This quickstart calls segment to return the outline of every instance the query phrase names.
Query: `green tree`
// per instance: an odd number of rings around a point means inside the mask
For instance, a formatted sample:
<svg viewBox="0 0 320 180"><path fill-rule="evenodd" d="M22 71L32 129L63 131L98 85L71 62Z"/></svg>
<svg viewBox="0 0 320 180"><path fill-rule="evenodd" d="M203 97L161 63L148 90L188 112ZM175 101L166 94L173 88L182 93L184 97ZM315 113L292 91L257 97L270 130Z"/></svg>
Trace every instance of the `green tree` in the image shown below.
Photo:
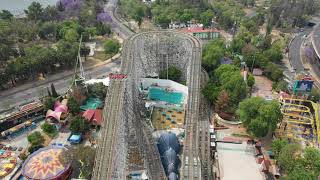
<svg viewBox="0 0 320 180"><path fill-rule="evenodd" d="M88 92L90 96L96 97L102 99L104 99L106 97L107 91L107 87L102 83L94 83L96 84L88 85L87 89L88 87Z"/></svg>
<svg viewBox="0 0 320 180"><path fill-rule="evenodd" d="M212 22L211 22L214 16L213 12L211 11L213 10L208 10L206 11L201 13L200 16L200 21L205 27L209 27L210 26Z"/></svg>
<svg viewBox="0 0 320 180"><path fill-rule="evenodd" d="M303 159L302 161L303 167L313 174L316 178L317 177L320 175L320 153L319 149L308 147L307 147L304 152L303 155Z"/></svg>
<svg viewBox="0 0 320 180"><path fill-rule="evenodd" d="M90 129L90 125L88 121L84 118L80 116L77 116L71 121L70 126L70 130L74 133L84 133L89 131Z"/></svg>
<svg viewBox="0 0 320 180"><path fill-rule="evenodd" d="M28 148L28 152L31 154L39 149L45 147L41 144L39 145L32 145Z"/></svg>
<svg viewBox="0 0 320 180"><path fill-rule="evenodd" d="M72 42L76 42L78 40L79 36L78 32L74 29L68 29L65 34L64 39L67 41Z"/></svg>
<svg viewBox="0 0 320 180"><path fill-rule="evenodd" d="M203 50L203 55L202 59L203 65L208 71L211 71L219 65L220 63L221 58L224 56L225 50L225 46L223 41L219 39L220 40L215 40L211 41L207 44L205 46Z"/></svg>
<svg viewBox="0 0 320 180"><path fill-rule="evenodd" d="M36 131L34 132L29 135L28 135L27 139L30 144L35 145L41 145L43 144L45 140L44 138L39 131Z"/></svg>
<svg viewBox="0 0 320 180"><path fill-rule="evenodd" d="M54 97L47 96L47 98L46 96L43 100L44 108L46 111L50 109L53 109L54 105L54 104L56 100Z"/></svg>
<svg viewBox="0 0 320 180"><path fill-rule="evenodd" d="M235 65L222 65L214 71L214 77L216 80L216 85L227 91L229 95L231 103L231 105L237 106L239 102L247 96L247 86L242 76L241 75L239 68L234 66Z"/></svg>
<svg viewBox="0 0 320 180"><path fill-rule="evenodd" d="M191 20L193 16L192 11L191 9L184 9L183 12L180 17L180 21L184 23L186 23Z"/></svg>
<svg viewBox="0 0 320 180"><path fill-rule="evenodd" d="M273 47L265 51L263 52L265 53L263 53L266 58L270 61L278 63L280 63L283 57L282 52L282 48L278 47Z"/></svg>
<svg viewBox="0 0 320 180"><path fill-rule="evenodd" d="M271 148L273 153L274 153L276 159L278 159L279 155L283 148L289 144L287 140L283 139L275 139L277 140L273 140L271 144Z"/></svg>
<svg viewBox="0 0 320 180"><path fill-rule="evenodd" d="M233 39L231 43L231 48L234 53L240 54L242 50L242 49L245 45L245 41L243 39L239 38L237 38L237 37Z"/></svg>
<svg viewBox="0 0 320 180"><path fill-rule="evenodd" d="M2 10L0 13L0 19L5 20L12 20L13 16L13 15L10 11L6 10Z"/></svg>
<svg viewBox="0 0 320 180"><path fill-rule="evenodd" d="M41 126L41 127L44 132L51 137L53 137L57 134L57 130L55 125L50 124L46 122Z"/></svg>
<svg viewBox="0 0 320 180"><path fill-rule="evenodd" d="M282 116L280 109L280 105L275 101L267 101L259 97L253 97L240 102L238 111L240 119L243 122L244 126L248 128L248 131L252 134L257 137L264 137L270 131L274 131L278 122L281 120Z"/></svg>
<svg viewBox="0 0 320 180"><path fill-rule="evenodd" d="M105 53L109 55L113 55L119 52L120 46L120 44L118 40L116 39L108 39L104 44Z"/></svg>
<svg viewBox="0 0 320 180"><path fill-rule="evenodd" d="M264 69L265 69L265 75L270 79L273 81L279 81L282 77L283 79L283 70L278 67L279 66L273 63L268 63Z"/></svg>
<svg viewBox="0 0 320 180"><path fill-rule="evenodd" d="M145 11L144 6L137 6L135 9L135 10L134 14L133 19L138 23L139 29L142 23L143 19L143 18L145 15Z"/></svg>
<svg viewBox="0 0 320 180"><path fill-rule="evenodd" d="M28 18L31 20L35 21L35 22L39 20L43 17L43 9L40 3L38 2L32 2L29 6L25 12L26 13Z"/></svg>
<svg viewBox="0 0 320 180"><path fill-rule="evenodd" d="M168 73L168 79L178 82L179 82L180 78L181 78L182 74L181 70L174 66L170 66L169 68L161 71L159 77L162 79L167 79L167 71Z"/></svg>
<svg viewBox="0 0 320 180"><path fill-rule="evenodd" d="M50 5L46 7L43 11L43 20L46 21L54 21L59 19L59 11L57 7L58 6L50 6Z"/></svg>
<svg viewBox="0 0 320 180"><path fill-rule="evenodd" d="M210 82L209 83L208 82L202 91L202 93L206 99L208 99L213 105L217 99L219 95L220 91L221 88L215 85L214 83Z"/></svg>
<svg viewBox="0 0 320 180"><path fill-rule="evenodd" d="M307 147L303 150L300 144L290 144L285 140L281 140L277 139L272 142L271 147L275 155L278 164L287 176L282 177L281 179L288 180L298 180L303 179L310 180L317 179L320 174L320 152L318 149L311 147Z"/></svg>
<svg viewBox="0 0 320 180"><path fill-rule="evenodd" d="M111 28L109 24L107 25L101 22L98 22L96 25L97 36L98 35L103 35L101 36L105 35L109 35L108 36L112 33Z"/></svg>
<svg viewBox="0 0 320 180"><path fill-rule="evenodd" d="M68 101L67 105L71 114L73 115L77 115L80 111L80 106L76 100L72 97L68 99Z"/></svg>
<svg viewBox="0 0 320 180"><path fill-rule="evenodd" d="M8 45L1 43L0 44L0 64L4 63L5 61L9 60L10 56L13 55L13 51Z"/></svg>
<svg viewBox="0 0 320 180"><path fill-rule="evenodd" d="M278 159L278 164L282 167L284 171L289 172L293 172L295 168L301 166L302 164L302 159L301 155L302 151L301 146L298 144L289 144L284 147L283 148L280 153Z"/></svg>
<svg viewBox="0 0 320 180"><path fill-rule="evenodd" d="M314 102L318 102L320 99L320 93L319 89L314 88L311 90L311 94L309 96L309 100L313 101Z"/></svg>
<svg viewBox="0 0 320 180"><path fill-rule="evenodd" d="M59 40L57 46L57 55L59 62L60 65L65 66L69 68L73 67L76 61L75 62L78 52L78 43L65 41L66 40Z"/></svg>
<svg viewBox="0 0 320 180"><path fill-rule="evenodd" d="M57 98L59 95L56 91L55 87L53 83L51 83L51 89L52 97Z"/></svg>
<svg viewBox="0 0 320 180"><path fill-rule="evenodd" d="M248 74L247 83L247 84L251 89L255 83L255 79L253 75L252 74Z"/></svg>
<svg viewBox="0 0 320 180"><path fill-rule="evenodd" d="M304 167L298 166L299 167L295 167L293 171L289 172L290 173L286 176L281 178L281 180L314 180L318 178L311 173L307 171L306 170Z"/></svg>
<svg viewBox="0 0 320 180"><path fill-rule="evenodd" d="M283 91L285 92L288 91L288 83L286 81L282 80L278 82L273 82L273 86L272 84L274 90L278 92Z"/></svg>
<svg viewBox="0 0 320 180"><path fill-rule="evenodd" d="M46 22L42 24L41 24L39 28L38 27L38 32L39 36L43 39L53 39L53 41L56 37L57 31L57 27L55 23L50 22Z"/></svg>

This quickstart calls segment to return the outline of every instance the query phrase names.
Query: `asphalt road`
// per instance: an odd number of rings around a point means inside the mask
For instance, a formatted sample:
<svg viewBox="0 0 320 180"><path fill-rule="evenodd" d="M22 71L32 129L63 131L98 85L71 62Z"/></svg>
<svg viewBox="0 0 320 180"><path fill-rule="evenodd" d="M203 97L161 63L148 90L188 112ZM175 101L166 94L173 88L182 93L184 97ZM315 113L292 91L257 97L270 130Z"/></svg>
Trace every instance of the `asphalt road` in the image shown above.
<svg viewBox="0 0 320 180"><path fill-rule="evenodd" d="M135 33L130 30L130 29L123 25L120 21L115 15L115 11L117 7L118 0L109 0L107 4L105 5L104 10L111 16L112 20L112 30L118 34L121 38L125 39L129 37Z"/></svg>
<svg viewBox="0 0 320 180"><path fill-rule="evenodd" d="M63 93L70 87L70 83L72 79L72 75L70 75L65 78L54 81L47 84L40 85L29 89L20 91L11 95L6 96L4 95L0 96L0 110L6 109L9 105L14 106L33 99L37 99L38 97L46 94L47 92L46 87L50 86L51 83L54 83L55 87L58 92L59 93ZM107 76L110 72L115 72L119 70L120 65L121 61L117 59L117 60L114 61L103 65L86 72L85 73L86 77L89 78L98 78L103 76Z"/></svg>
<svg viewBox="0 0 320 180"><path fill-rule="evenodd" d="M289 57L290 63L292 67L296 72L297 73L304 71L304 67L302 63L302 61L300 57L300 48L304 40L304 36L307 35L309 35L311 33L312 29L311 28L306 30L305 31L298 34L292 41L289 48Z"/></svg>
<svg viewBox="0 0 320 180"><path fill-rule="evenodd" d="M315 47L313 48L317 49L317 50L320 54L320 25L319 25L315 27L313 33L312 40L314 41L314 45Z"/></svg>

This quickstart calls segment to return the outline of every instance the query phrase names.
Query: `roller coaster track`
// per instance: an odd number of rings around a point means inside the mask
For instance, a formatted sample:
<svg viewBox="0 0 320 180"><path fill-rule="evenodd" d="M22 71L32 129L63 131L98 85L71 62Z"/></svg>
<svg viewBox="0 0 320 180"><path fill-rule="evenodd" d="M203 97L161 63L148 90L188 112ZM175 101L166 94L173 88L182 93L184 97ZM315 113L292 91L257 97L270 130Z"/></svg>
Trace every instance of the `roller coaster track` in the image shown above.
<svg viewBox="0 0 320 180"><path fill-rule="evenodd" d="M284 98L280 100L281 104L282 102L281 111L284 116L284 121L293 125L311 125L318 138L318 141L320 141L320 130L319 111L318 104L315 103L311 101L303 99L289 98ZM302 133L298 133L295 129L294 131L289 128L287 134L292 136L301 134ZM303 105L303 103L308 103L312 106L313 110L312 113L310 107ZM278 131L279 135L285 133L283 132Z"/></svg>
<svg viewBox="0 0 320 180"><path fill-rule="evenodd" d="M190 180L197 179L201 179L201 165L199 159L198 146L199 148L198 125L199 116L200 94L200 86L201 64L201 46L200 41L193 37L192 36L191 40L194 45L192 52L192 62L190 66L189 65L190 71L190 75L189 73L187 84L189 88L189 95L187 108L186 113L186 132L185 136L183 154L181 175L181 179L186 179Z"/></svg>
<svg viewBox="0 0 320 180"><path fill-rule="evenodd" d="M202 94L200 96L200 107L199 109L200 113L199 118L200 116L199 123L199 139L200 143L199 150L199 154L201 166L202 179L209 180L210 180L214 179L212 169L212 162L210 154L210 131L209 133L210 121L211 113L210 108L210 104ZM201 78L201 89L203 89L206 84L209 80L209 77L207 73L204 69L202 69Z"/></svg>
<svg viewBox="0 0 320 180"><path fill-rule="evenodd" d="M136 75L133 69L134 65L134 41L142 36L152 33L156 35L159 33L173 33L187 38L193 46L192 53L192 59L189 68L187 81L189 89L189 94L187 111L186 116L186 137L185 141L186 147L183 154L184 163L185 161L185 157L190 157L190 166L185 168L188 172L183 176L189 179L201 179L200 162L194 162L194 158L198 159L198 131L197 124L199 116L199 103L200 85L201 63L201 44L197 39L189 35L170 31L156 31L152 32L146 32L133 35L125 42L123 49L121 68L120 73L129 75L126 80L112 80L111 85L107 94L105 108L103 112L103 118L104 120L101 129L101 133L98 142L93 174L92 179L95 180L103 180L116 179L112 176L115 170L114 167L114 161L117 151L115 148L117 143L117 132L119 128L119 121L121 121L123 108L123 103L125 96L125 84L130 78L135 79ZM146 164L149 174L149 179L165 179L164 171L161 163L159 154L157 150L156 144L151 136L151 132L143 124L135 131L139 131L140 135L144 136L143 141L145 148L143 157L148 160Z"/></svg>
<svg viewBox="0 0 320 180"><path fill-rule="evenodd" d="M292 123L297 124L301 124L312 125L314 129L314 118L310 110L310 108L304 105L289 103L293 101L292 99L290 102L289 102L285 102L287 101L282 102L281 111L284 116L286 121ZM300 98L298 102L303 102ZM295 99L296 102L299 99ZM289 99L284 99L287 100L291 100ZM310 100L309 102L311 102Z"/></svg>

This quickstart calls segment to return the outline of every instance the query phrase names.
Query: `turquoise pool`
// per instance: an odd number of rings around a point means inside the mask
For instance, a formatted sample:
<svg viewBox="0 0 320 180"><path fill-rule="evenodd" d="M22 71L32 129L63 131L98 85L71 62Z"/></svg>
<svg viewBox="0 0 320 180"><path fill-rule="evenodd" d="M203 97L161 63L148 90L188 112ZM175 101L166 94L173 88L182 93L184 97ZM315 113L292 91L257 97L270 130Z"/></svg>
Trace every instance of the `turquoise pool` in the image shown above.
<svg viewBox="0 0 320 180"><path fill-rule="evenodd" d="M171 92L161 88L156 87L152 87L150 88L149 89L148 98L151 100L158 101L162 101L167 102L173 104L181 104L183 99L183 94L179 92Z"/></svg>
<svg viewBox="0 0 320 180"><path fill-rule="evenodd" d="M89 98L84 105L80 106L80 108L82 111L86 111L88 109L96 109L101 106L102 106L103 102L98 98Z"/></svg>

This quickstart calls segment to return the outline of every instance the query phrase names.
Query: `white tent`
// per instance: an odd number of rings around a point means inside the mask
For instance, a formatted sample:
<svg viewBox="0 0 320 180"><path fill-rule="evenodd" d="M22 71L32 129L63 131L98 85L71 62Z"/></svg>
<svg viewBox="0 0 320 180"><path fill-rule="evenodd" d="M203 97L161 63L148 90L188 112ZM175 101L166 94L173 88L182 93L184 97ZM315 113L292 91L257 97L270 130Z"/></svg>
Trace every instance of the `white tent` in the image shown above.
<svg viewBox="0 0 320 180"><path fill-rule="evenodd" d="M93 84L102 82L103 84L104 85L108 87L110 82L110 81L109 77L107 77L103 79L91 79L87 81L85 81L85 84Z"/></svg>

